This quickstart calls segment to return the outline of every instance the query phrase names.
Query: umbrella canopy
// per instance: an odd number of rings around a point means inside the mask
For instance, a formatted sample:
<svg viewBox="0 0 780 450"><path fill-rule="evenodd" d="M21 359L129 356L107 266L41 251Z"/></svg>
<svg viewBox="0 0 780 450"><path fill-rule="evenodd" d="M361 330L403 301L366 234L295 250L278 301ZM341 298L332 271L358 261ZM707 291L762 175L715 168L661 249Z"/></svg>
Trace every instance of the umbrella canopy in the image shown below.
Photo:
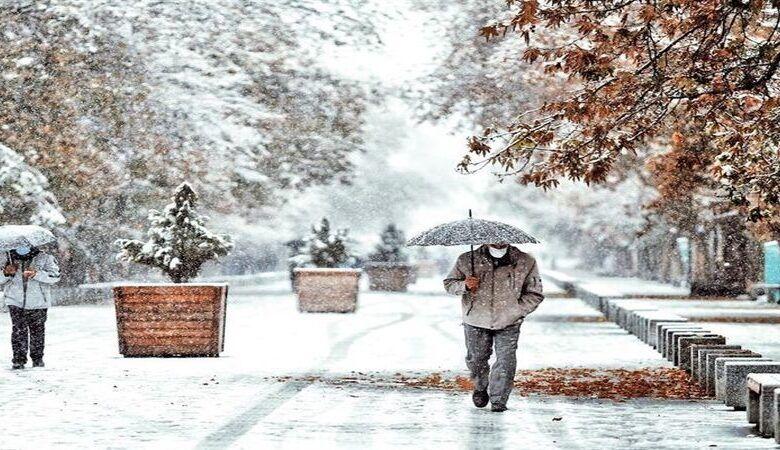
<svg viewBox="0 0 780 450"><path fill-rule="evenodd" d="M35 225L6 225L0 227L0 251L6 251L25 246L30 247L38 247L56 240L55 236L48 230L42 227Z"/></svg>
<svg viewBox="0 0 780 450"><path fill-rule="evenodd" d="M538 243L538 240L518 228L504 223L472 218L456 221L439 225L416 236L408 241L407 246L429 246L440 245L444 246L490 244L511 244Z"/></svg>

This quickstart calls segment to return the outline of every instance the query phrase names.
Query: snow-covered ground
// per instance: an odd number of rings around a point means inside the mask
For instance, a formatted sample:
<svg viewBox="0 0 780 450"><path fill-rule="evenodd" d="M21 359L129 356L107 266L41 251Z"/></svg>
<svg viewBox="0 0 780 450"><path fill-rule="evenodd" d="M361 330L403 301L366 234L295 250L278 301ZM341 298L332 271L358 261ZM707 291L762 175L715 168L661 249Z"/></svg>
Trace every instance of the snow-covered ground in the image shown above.
<svg viewBox="0 0 780 450"><path fill-rule="evenodd" d="M547 274L563 281L574 282L583 288L603 296L618 296L635 297L639 296L658 297L679 297L689 295L689 289L671 284L631 277L623 277L601 276L586 272L573 270L559 271L547 270Z"/></svg>
<svg viewBox="0 0 780 450"><path fill-rule="evenodd" d="M117 352L114 311L112 306L76 306L52 308L48 324L46 368L20 371L0 369L0 448L90 447L135 448L191 447L208 448L436 448L699 448L717 444L718 448L774 448L770 441L751 437L743 413L730 412L717 403L646 400L619 402L536 396L510 399L510 410L503 416L472 408L468 394L377 386L343 386L306 382L306 375L337 377L359 372L378 377L431 374L465 375L462 335L457 298L440 295L362 293L356 314L300 314L284 280L270 285L232 289L228 308L226 350L220 358L122 358ZM522 327L518 368L569 367L615 368L669 367L669 363L645 345L611 323L597 321L600 315L577 299L550 298ZM9 335L9 319L0 316L0 335ZM10 345L1 345L0 361L10 362ZM287 382L269 380L271 376L295 376ZM434 284L433 280L423 280L412 291Z"/></svg>

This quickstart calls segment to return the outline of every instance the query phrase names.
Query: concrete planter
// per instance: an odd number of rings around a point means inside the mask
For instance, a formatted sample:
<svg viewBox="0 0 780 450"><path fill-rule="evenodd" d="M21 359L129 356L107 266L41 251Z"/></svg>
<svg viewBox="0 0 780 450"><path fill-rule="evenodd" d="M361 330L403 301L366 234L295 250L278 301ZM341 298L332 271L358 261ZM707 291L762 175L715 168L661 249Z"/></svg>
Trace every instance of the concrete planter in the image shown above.
<svg viewBox="0 0 780 450"><path fill-rule="evenodd" d="M369 278L369 289L373 291L382 291L405 292L409 284L413 281L414 275L414 270L412 266L404 264L390 263L381 263L375 262L366 264L365 270Z"/></svg>
<svg viewBox="0 0 780 450"><path fill-rule="evenodd" d="M355 312L357 305L359 281L362 271L358 269L303 268L295 268L294 275L299 311L304 312L333 312L348 313Z"/></svg>
<svg viewBox="0 0 780 450"><path fill-rule="evenodd" d="M226 309L228 286L222 282L217 284L144 284L115 286L113 289L116 313L119 344L119 352L126 357L157 356L206 356L217 357L224 348Z"/></svg>

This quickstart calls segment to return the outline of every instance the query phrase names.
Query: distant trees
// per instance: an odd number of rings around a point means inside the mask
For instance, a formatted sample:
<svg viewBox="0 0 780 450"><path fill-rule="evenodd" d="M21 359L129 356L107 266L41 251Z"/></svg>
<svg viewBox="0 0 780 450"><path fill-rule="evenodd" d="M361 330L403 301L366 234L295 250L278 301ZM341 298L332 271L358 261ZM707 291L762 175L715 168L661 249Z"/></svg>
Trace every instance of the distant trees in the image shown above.
<svg viewBox="0 0 780 450"><path fill-rule="evenodd" d="M479 29L484 40L499 41L488 54L460 60L460 70L472 65L470 74L484 74L482 96L509 91L508 101L478 109L481 113L500 110L481 118L486 130L470 139L468 152L459 167L467 173L491 165L524 183L546 188L556 187L562 177L594 184L611 183L625 170L651 171L651 185L659 188L660 204L668 201L663 196L678 191L671 186L695 188L690 195L718 196L738 208L744 218L755 223L754 232L764 238L780 234L780 159L777 140L780 136L777 69L780 64L780 6L772 2L733 2L722 0L688 0L669 2L568 0L552 2L532 0L509 0L504 14L496 14ZM472 6L466 17L484 16L484 11ZM469 77L458 77L457 86ZM459 35L473 31L461 28Z"/></svg>
<svg viewBox="0 0 780 450"><path fill-rule="evenodd" d="M84 2L57 0L42 4L21 0L9 0L0 9L0 139L47 179L49 191L57 200L66 221L61 227L80 251L80 273L92 272L97 279L119 269L114 263L110 243L138 228L145 217L140 212L155 204L184 179L190 179L210 209L221 214L245 214L283 201L289 192L331 182L348 182L352 168L348 155L362 149L362 115L371 95L368 90L327 70L319 61L321 48L356 41L368 45L378 42L359 0L335 0L331 5L307 0L287 0L279 2L200 2L182 8L177 2L142 2L131 5L119 0Z"/></svg>
<svg viewBox="0 0 780 450"><path fill-rule="evenodd" d="M133 52L114 35L93 33L74 16L58 14L50 8L27 2L8 2L0 11L0 73L4 74L0 88L0 140L19 153L25 162L39 171L48 181L48 189L57 200L65 219L58 226L69 241L70 255L63 264L71 266L70 258L78 258L79 271L70 266L69 274L82 277L88 272L110 271L114 267L110 242L136 218L134 205L158 194L169 178L179 179L185 166L166 152L166 142L157 131L142 66L134 57ZM23 216L12 216L13 220L26 220Z"/></svg>
<svg viewBox="0 0 780 450"><path fill-rule="evenodd" d="M55 227L63 224L65 220L55 196L50 192L48 181L38 170L28 165L20 154L0 143L0 213L5 217L13 218L20 223L32 223L49 227Z"/></svg>
<svg viewBox="0 0 780 450"><path fill-rule="evenodd" d="M491 166L502 178L545 189L561 186L564 191L533 194L527 190L501 191L507 202L532 211L528 218L541 228L554 229L584 255L627 253L649 265L640 269L645 275L665 277L665 255L677 255L676 238L690 238L695 289L713 292L731 292L756 276L756 241L780 238L780 180L778 148L780 133L777 68L780 63L780 6L776 2L682 1L670 2L565 0L561 1L511 0L504 2L469 2L441 17L455 44L481 36L481 46L457 45L431 80L434 87L425 93L426 117L462 116L480 125L484 130L468 140L468 150L459 167L466 174ZM564 183L566 179L587 183L591 188ZM551 205L530 205L536 198ZM574 223L566 215L578 217Z"/></svg>

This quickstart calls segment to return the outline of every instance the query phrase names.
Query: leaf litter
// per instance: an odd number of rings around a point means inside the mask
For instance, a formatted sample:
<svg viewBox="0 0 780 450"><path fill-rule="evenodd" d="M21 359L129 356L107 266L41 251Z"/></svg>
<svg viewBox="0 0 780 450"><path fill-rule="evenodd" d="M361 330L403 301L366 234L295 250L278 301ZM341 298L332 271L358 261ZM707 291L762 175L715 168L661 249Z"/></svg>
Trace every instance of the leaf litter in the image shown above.
<svg viewBox="0 0 780 450"><path fill-rule="evenodd" d="M611 369L575 368L546 368L535 370L521 370L517 372L514 383L516 395L526 396L535 395L562 396L582 398L609 399L619 401L639 398L693 400L709 398L704 390L685 371L675 368ZM348 376L332 377L311 375L298 377L284 376L266 378L277 382L300 381L341 386L348 385L372 387L426 389L456 392L473 390L473 383L469 378L461 375L445 376L438 372L427 374L408 374L397 373L393 375L354 373Z"/></svg>

